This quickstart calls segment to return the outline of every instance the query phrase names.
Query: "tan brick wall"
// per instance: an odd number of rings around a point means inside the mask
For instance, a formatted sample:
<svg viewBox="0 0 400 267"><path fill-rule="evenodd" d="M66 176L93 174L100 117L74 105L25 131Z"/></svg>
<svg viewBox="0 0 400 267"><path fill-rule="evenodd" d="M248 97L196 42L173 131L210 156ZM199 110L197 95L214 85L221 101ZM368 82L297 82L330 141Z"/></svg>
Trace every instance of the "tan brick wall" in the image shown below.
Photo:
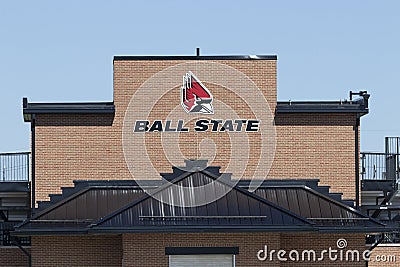
<svg viewBox="0 0 400 267"><path fill-rule="evenodd" d="M114 61L114 101L116 105L115 126L120 126L124 119L128 105L132 97L140 86L154 74L169 67L187 63L184 61ZM247 75L260 90L268 102L271 108L271 112L274 113L276 104L276 60L230 60L228 61L215 61L221 64L225 64ZM201 154L196 144L192 144L193 140L201 141L205 138L209 138L213 140L216 145L218 152L212 165L221 166L223 172L230 159L230 141L227 133L201 133L192 131L192 132L179 135L183 138L179 142L180 149L185 157L191 159L196 159ZM212 93L214 97L214 102L219 99L236 111L239 116L244 119L254 119L254 115L247 104L233 92L221 85L217 85L205 82L205 84ZM150 159L159 172L170 172L171 166L164 155L159 132L146 135L146 143ZM164 95L150 113L149 120L164 119L171 110L180 105L180 89L177 87ZM259 151L260 133L249 133L251 157L248 168L245 171L244 177L251 177L255 169L255 163L259 158ZM183 69L181 73L176 73L176 79L180 84L182 74L190 69ZM161 93L150 90L145 94L150 95ZM219 72L219 69L210 69L209 72ZM190 118L204 118L204 116L193 116ZM223 72L220 72L220 77L227 74ZM189 128L193 127L193 122L189 124ZM251 102L256 99L248 99ZM182 117L185 113L182 109ZM195 68L192 72L197 73ZM214 114L213 118L217 119Z"/></svg>
<svg viewBox="0 0 400 267"><path fill-rule="evenodd" d="M299 251L313 249L317 252L331 247L335 250L337 239L343 238L343 235L331 234L299 234L259 233L234 233L228 234L216 233L212 234L208 233L192 234L124 234L122 239L124 251L123 260L124 266L147 266L168 267L168 257L165 253L165 247L219 247L223 246L232 247L239 247L239 255L236 256L236 267L263 266L321 266L322 263L325 266L365 266L365 262L360 260L359 262L333 261L327 260L314 263L309 261L297 262L279 262L275 254L273 261L259 261L256 253L267 245L269 251L273 249L277 251L281 249L288 251L295 249ZM348 245L347 249L357 249L361 251L365 250L364 240L364 236L359 234L355 235L345 235Z"/></svg>
<svg viewBox="0 0 400 267"><path fill-rule="evenodd" d="M392 267L399 266L400 262L400 246L378 246L372 251L370 259L370 261L368 264L369 267L381 267L383 266L388 267Z"/></svg>
<svg viewBox="0 0 400 267"><path fill-rule="evenodd" d="M0 266L9 267L25 267L29 266L29 262L28 258L19 248L15 247L0 247ZM25 248L29 251L30 251L30 248Z"/></svg>
<svg viewBox="0 0 400 267"><path fill-rule="evenodd" d="M182 61L114 61L114 100L116 108L115 119L108 115L37 115L36 133L36 176L37 200L47 200L50 193L59 193L62 186L71 186L73 180L86 179L104 180L113 179L132 179L125 162L121 144L123 119L130 99L140 85L155 73ZM274 162L268 178L320 178L323 185L330 185L334 191L344 192L344 198L354 198L354 133L352 129L355 117L348 114L332 115L314 114L312 115L280 115L276 118L277 130L277 149ZM262 91L274 110L276 102L276 60L261 60L251 61L241 60L239 61L218 61L241 71L251 78ZM151 138L147 134L147 144L153 145L149 153L153 163L160 172L169 172L171 168L160 147L157 133L153 133ZM226 134L207 133L207 137L212 138L220 151L212 165L221 165L223 171L229 158L228 150L229 140ZM241 108L243 116L251 119L252 115L246 106L232 93L227 92L223 87L214 86L211 90L215 98L226 97L233 107ZM179 98L178 88L161 99L159 108L154 110L150 117L159 119L171 107L175 107ZM250 148L252 157L244 177L251 177L258 161L260 134L256 133L250 136L251 143ZM195 158L199 150L180 146L187 158ZM202 138L206 136L187 132L186 138Z"/></svg>
<svg viewBox="0 0 400 267"><path fill-rule="evenodd" d="M354 126L356 118L354 114L283 114L276 116L275 120L278 138L274 162L270 172L267 178L318 178L321 180L320 184L331 186L333 192L342 192L344 198L355 199L355 158L354 160L355 147Z"/></svg>
<svg viewBox="0 0 400 267"><path fill-rule="evenodd" d="M280 235L280 244L286 251L295 250L300 251L313 249L320 254L322 250L329 250L329 246L333 250L339 250L336 254L332 254L332 258L337 254L337 260L334 261L330 260L328 254L324 254L324 261L314 262L300 262L302 263L288 261L284 263L281 262L281 266L305 266L303 267L313 266L365 266L365 262L362 257L362 252L367 249L365 246L365 236L362 234L319 234L315 233L311 234L305 233L286 233ZM348 256L349 261L346 261L346 250L359 250L359 261L352 261L351 255ZM348 246L342 249L338 249L337 244L337 239L345 239ZM342 256L343 254L342 260L340 260L340 251L343 251Z"/></svg>
<svg viewBox="0 0 400 267"><path fill-rule="evenodd" d="M215 233L211 234L207 233L193 234L123 234L123 243L124 253L123 258L124 266L128 267L139 266L147 266L168 267L168 255L165 255L165 247L219 247L223 246L230 247L239 247L239 255L236 256L236 262L238 267L243 266L276 266L276 262L266 262L260 265L256 255L257 251L263 248L266 242L272 246L279 247L279 233L273 234L264 233L262 234L251 233L229 234Z"/></svg>
<svg viewBox="0 0 400 267"><path fill-rule="evenodd" d="M328 257L324 257L324 261L314 262L306 261L294 262L290 261L282 262L277 260L276 251L273 257L273 261L268 260L262 261L258 260L256 253L267 245L268 251L284 249L288 254L292 249L301 252L305 250L315 250L318 257L323 249L337 249L336 242L339 238L346 238L348 246L342 251L358 249L361 253L366 249L363 234L348 234L344 235L336 234L292 233L161 233L125 234L121 236L83 236L33 237L32 242L32 252L33 266L131 266L168 267L168 257L165 253L165 247L239 247L239 253L236 257L236 266L240 267L261 266L305 266L362 266L366 263L361 260L357 262L339 261L330 261Z"/></svg>
<svg viewBox="0 0 400 267"><path fill-rule="evenodd" d="M109 126L112 121L112 117L108 116L84 115L75 116L73 115L37 115L36 140L36 197L38 201L48 199L48 194L53 193L59 193L62 186L72 186L72 180L83 180L132 179L127 168L122 152L120 128Z"/></svg>
<svg viewBox="0 0 400 267"><path fill-rule="evenodd" d="M122 247L121 236L58 236L50 237L46 236L37 237L32 237L32 247L31 251L32 255L32 266L43 267L63 266L67 267L72 266L104 267L121 266L122 258Z"/></svg>

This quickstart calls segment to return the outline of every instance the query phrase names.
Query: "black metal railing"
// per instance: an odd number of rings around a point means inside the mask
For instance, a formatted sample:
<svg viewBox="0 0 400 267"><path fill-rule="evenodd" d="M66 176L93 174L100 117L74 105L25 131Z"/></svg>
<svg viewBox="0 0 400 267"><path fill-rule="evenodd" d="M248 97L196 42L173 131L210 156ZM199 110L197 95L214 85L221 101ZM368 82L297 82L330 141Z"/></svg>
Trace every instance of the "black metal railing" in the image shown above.
<svg viewBox="0 0 400 267"><path fill-rule="evenodd" d="M367 235L366 240L366 244L370 244L371 245L378 242L380 244L399 244L400 242L400 233L396 232L389 232L391 233L387 233L377 234Z"/></svg>
<svg viewBox="0 0 400 267"><path fill-rule="evenodd" d="M30 156L30 152L18 152L16 153L0 153L0 182L19 181L29 181Z"/></svg>
<svg viewBox="0 0 400 267"><path fill-rule="evenodd" d="M15 246L15 237L13 237L9 234L14 230L14 226L20 222L0 222L0 246ZM31 244L31 239L28 237L19 237L18 239L19 243L23 246L30 246Z"/></svg>
<svg viewBox="0 0 400 267"><path fill-rule="evenodd" d="M385 137L385 153L390 154L399 154L400 152L400 137Z"/></svg>
<svg viewBox="0 0 400 267"><path fill-rule="evenodd" d="M399 170L400 172L399 166L400 154L386 153L361 153L361 167L360 165L361 179L364 180L390 180L395 181L399 179Z"/></svg>

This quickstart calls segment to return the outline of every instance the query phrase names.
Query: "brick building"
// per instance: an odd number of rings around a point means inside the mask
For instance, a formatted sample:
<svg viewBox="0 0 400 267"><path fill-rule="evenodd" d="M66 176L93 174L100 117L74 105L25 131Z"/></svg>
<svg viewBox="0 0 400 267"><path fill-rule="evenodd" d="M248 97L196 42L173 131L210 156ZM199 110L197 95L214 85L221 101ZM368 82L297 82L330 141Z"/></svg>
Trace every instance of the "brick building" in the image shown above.
<svg viewBox="0 0 400 267"><path fill-rule="evenodd" d="M24 98L23 105L24 120L32 125L32 191L33 215L15 228L14 238L31 237L29 254L32 266L162 266L319 266L323 264L329 266L366 266L361 253L370 248L365 243L366 235L388 231L384 224L359 211L360 188L358 171L360 118L368 113L368 94L360 91L360 99L348 101L277 101L277 56L116 56L114 60L114 100L106 103L32 103ZM322 250L337 249L337 260L324 256ZM353 249L360 253L356 258L347 259Z"/></svg>

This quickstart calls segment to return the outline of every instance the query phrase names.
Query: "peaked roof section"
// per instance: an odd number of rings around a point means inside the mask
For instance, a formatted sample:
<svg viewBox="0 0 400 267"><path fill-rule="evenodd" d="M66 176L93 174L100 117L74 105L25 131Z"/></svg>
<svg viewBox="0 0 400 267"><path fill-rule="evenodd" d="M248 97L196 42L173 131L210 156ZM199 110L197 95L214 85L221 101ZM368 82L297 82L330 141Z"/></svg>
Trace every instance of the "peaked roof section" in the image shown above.
<svg viewBox="0 0 400 267"><path fill-rule="evenodd" d="M151 197L134 181L75 181L75 188L63 188L63 195L52 195L50 201L33 217L16 227L15 235L42 235L140 232L198 232L213 231L217 232L248 231L316 231L339 232L381 232L387 230L383 224L346 205L341 199L340 194L329 193L329 187L320 187L317 179L297 180L267 180L253 193L246 190L249 181L240 181L235 185L227 173L221 174L219 167L206 167L206 162L186 161L187 167L173 167L173 173L161 174L164 180L156 180L146 181L146 186L156 198ZM206 196L217 200L198 206L192 204L203 203ZM177 203L178 199L188 205L175 206L162 202ZM228 191L226 195L217 194L222 191ZM212 186L205 191L205 186Z"/></svg>
<svg viewBox="0 0 400 267"><path fill-rule="evenodd" d="M204 231L217 231L221 230L230 231L253 231L257 230L272 231L312 231L312 222L284 209L273 203L232 184L225 180L217 180L218 176L206 171L202 171L190 172L185 173L153 193L156 198L147 195L133 202L127 206L111 214L92 226L89 231L96 232L119 232L164 231L192 231L196 229ZM157 199L165 200L168 204L178 200L187 203L189 207L172 206ZM189 195L185 195L184 190L174 190L173 185L193 189ZM206 196L216 200L205 205L195 206L196 202L201 204ZM218 193L230 191L218 199ZM210 185L209 189L204 191L204 185ZM197 194L194 190L200 190Z"/></svg>

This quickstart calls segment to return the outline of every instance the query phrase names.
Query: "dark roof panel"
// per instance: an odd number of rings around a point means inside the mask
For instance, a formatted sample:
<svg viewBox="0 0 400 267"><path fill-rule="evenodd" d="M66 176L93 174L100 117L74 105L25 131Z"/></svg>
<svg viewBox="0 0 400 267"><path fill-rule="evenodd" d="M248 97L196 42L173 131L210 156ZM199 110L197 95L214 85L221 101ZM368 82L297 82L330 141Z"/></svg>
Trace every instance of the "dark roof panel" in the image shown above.
<svg viewBox="0 0 400 267"><path fill-rule="evenodd" d="M110 216L102 220L92 227L93 231L108 230L120 231L121 229L134 231L139 228L168 226L181 227L197 226L206 229L212 226L228 229L232 226L238 226L251 229L255 225L258 229L275 227L295 227L310 226L309 222L283 209L244 190L234 187L231 191L229 185L220 182L216 182L210 187L214 189L203 192L211 197L217 198L217 192L223 190L229 191L226 195L206 205L190 207L182 207L174 206L162 203L154 198L147 196ZM174 199L183 199L187 200L189 205L197 204L205 194L200 193L188 196L181 190L175 190L171 187L167 187L156 194L156 198L160 199L164 199L171 203ZM198 187L215 181L215 178L202 172L195 172L175 184L183 187L194 186Z"/></svg>
<svg viewBox="0 0 400 267"><path fill-rule="evenodd" d="M71 199L67 202L54 208L40 216L41 219L48 220L63 220L86 219L90 218L95 221L103 217L136 199L137 199L144 195L143 191L138 189L108 188L91 188L81 194Z"/></svg>
<svg viewBox="0 0 400 267"><path fill-rule="evenodd" d="M377 226L382 225L377 221L342 203L329 198L326 196L304 186L291 186L269 187L265 185L255 191L256 194L305 218L313 222L320 227L329 226L358 227Z"/></svg>
<svg viewBox="0 0 400 267"><path fill-rule="evenodd" d="M141 189L135 188L130 188L122 187L118 188L108 187L87 187L61 201L38 213L30 220L19 226L22 227L38 230L42 230L47 228L51 228L55 231L63 231L64 228L68 228L69 230L82 231L90 224L95 222L112 212L117 210L127 204L141 197L146 194Z"/></svg>

